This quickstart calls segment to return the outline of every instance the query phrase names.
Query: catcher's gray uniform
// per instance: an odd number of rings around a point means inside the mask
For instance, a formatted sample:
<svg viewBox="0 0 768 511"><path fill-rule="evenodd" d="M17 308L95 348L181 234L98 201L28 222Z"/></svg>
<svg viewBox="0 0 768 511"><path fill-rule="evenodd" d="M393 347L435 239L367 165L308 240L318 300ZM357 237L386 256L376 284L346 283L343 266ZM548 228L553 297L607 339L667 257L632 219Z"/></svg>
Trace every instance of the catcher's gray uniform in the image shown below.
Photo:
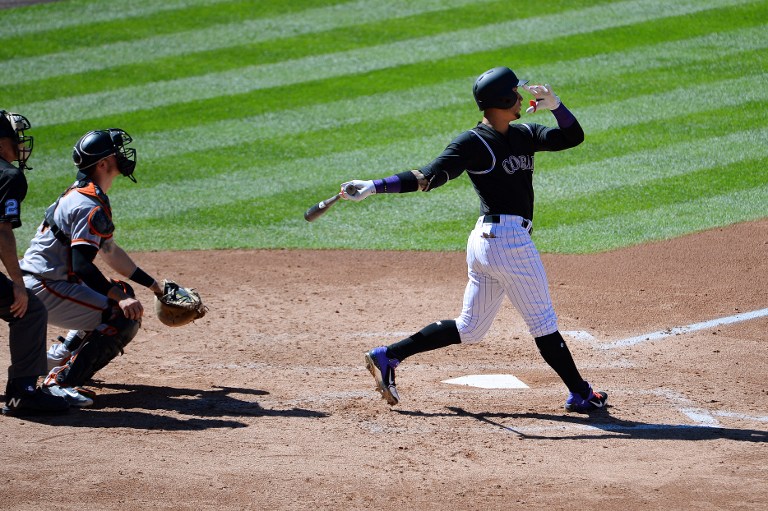
<svg viewBox="0 0 768 511"><path fill-rule="evenodd" d="M80 188L77 181L60 199L53 212L53 220L62 234L71 240L71 245L66 244L54 234L54 229L45 220L39 227L19 265L25 274L25 284L45 305L48 310L49 323L63 328L89 331L101 324L112 311L107 297L93 290L77 280L72 273L71 262L71 248L79 244L88 244L99 249L103 241L112 237L111 210L107 196L90 181Z"/></svg>

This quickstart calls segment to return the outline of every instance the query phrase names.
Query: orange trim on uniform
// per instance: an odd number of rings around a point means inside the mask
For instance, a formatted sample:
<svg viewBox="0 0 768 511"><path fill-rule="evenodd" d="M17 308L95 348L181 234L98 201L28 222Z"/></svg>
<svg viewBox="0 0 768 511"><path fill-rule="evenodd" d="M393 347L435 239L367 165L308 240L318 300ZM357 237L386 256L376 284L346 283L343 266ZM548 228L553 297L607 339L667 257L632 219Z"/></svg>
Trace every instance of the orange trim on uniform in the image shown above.
<svg viewBox="0 0 768 511"><path fill-rule="evenodd" d="M80 187L76 188L78 192L88 196L96 198L104 207L104 210L110 220L112 217L111 212L111 208L106 206L107 205L98 192L97 192L95 183L91 181L84 187Z"/></svg>
<svg viewBox="0 0 768 511"><path fill-rule="evenodd" d="M103 239L109 239L114 235L111 233L105 235L99 232L95 229L91 220L94 214L103 208L97 207L92 209L87 218L87 222L89 226L90 232L98 236ZM111 217L109 216L109 212L106 211L105 207L105 214L107 214L111 222Z"/></svg>
<svg viewBox="0 0 768 511"><path fill-rule="evenodd" d="M41 279L40 282L44 289L55 296L61 299L70 301L91 309L99 311L105 310L103 308L89 303L83 302L74 298L61 294L55 291L46 285L46 281Z"/></svg>
<svg viewBox="0 0 768 511"><path fill-rule="evenodd" d="M99 198L95 183L93 181L89 181L87 185L82 187L75 188L81 193L94 197Z"/></svg>
<svg viewBox="0 0 768 511"><path fill-rule="evenodd" d="M82 244L89 244L99 248L99 244L95 241L83 238L76 238L78 239L74 239L71 241L71 245Z"/></svg>

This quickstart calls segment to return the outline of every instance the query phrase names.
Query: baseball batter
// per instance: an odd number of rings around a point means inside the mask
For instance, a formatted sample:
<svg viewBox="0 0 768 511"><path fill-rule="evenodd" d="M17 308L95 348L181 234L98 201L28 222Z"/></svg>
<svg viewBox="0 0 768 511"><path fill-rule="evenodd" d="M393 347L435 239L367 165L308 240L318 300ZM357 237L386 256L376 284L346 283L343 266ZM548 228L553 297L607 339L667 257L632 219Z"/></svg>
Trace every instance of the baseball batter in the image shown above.
<svg viewBox="0 0 768 511"><path fill-rule="evenodd" d="M133 139L124 131L119 129L88 131L74 146L73 159L78 171L76 181L46 210L45 217L20 263L26 287L47 307L49 323L71 330L64 342L51 347L48 354L49 366L54 366L44 382L44 391L66 398L71 406L84 407L94 403L91 398L80 393L77 388L120 353L138 332L144 308L128 284L106 278L94 263L97 253L116 272L160 295L163 290L155 279L139 268L113 238L112 210L107 193L118 176L125 176L134 181L135 150L127 147Z"/></svg>
<svg viewBox="0 0 768 511"><path fill-rule="evenodd" d="M569 392L565 405L567 411L585 412L604 407L607 400L606 392L596 392L581 376L558 327L541 258L531 238L534 213L534 192L533 188L534 156L537 151L559 151L577 146L584 140L584 133L578 121L547 84L527 86L527 80L520 80L508 67L498 67L481 74L474 84L473 94L484 118L475 127L458 135L438 157L424 167L375 180L354 180L341 184L343 198L359 202L374 193L401 193L432 190L467 172L480 201L481 214L469 236L467 247L468 280L461 313L456 319L436 321L409 337L391 345L376 347L365 354L366 366L376 380L377 389L390 405L396 405L400 399L395 386L395 368L405 359L415 354L444 347L452 344L477 342L485 336L506 295L522 316L542 356L561 378ZM556 119L557 128L534 123L512 123L521 117L520 86L534 96L528 113L543 109L550 110ZM353 184L357 192L350 194L343 191L348 184Z"/></svg>

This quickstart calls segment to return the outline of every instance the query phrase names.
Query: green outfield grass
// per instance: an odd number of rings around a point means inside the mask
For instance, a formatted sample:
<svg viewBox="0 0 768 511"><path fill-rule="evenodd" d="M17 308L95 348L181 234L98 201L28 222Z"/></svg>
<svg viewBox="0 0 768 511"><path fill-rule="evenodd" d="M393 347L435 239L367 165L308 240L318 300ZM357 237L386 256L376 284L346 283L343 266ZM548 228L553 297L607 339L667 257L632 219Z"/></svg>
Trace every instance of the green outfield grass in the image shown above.
<svg viewBox="0 0 768 511"><path fill-rule="evenodd" d="M456 135L480 121L470 90L477 74L503 64L535 83L550 83L583 124L587 138L580 147L560 153L539 153L536 158L536 207L534 240L543 252L586 253L625 246L768 216L768 1L722 0L551 1L545 4L488 0L253 0L136 0L129 2L73 0L0 11L0 108L21 112L32 121L35 143L22 227L16 231L22 250L42 217L43 211L75 177L70 152L75 141L89 129L120 127L132 134L138 154L137 185L121 178L111 191L119 244L130 250L246 248L339 248L417 250L462 250L480 207L466 174L431 193L374 196L361 203L341 203L319 221L307 224L302 215L309 205L333 194L344 180L383 177L426 164ZM555 125L547 111L522 120Z"/></svg>

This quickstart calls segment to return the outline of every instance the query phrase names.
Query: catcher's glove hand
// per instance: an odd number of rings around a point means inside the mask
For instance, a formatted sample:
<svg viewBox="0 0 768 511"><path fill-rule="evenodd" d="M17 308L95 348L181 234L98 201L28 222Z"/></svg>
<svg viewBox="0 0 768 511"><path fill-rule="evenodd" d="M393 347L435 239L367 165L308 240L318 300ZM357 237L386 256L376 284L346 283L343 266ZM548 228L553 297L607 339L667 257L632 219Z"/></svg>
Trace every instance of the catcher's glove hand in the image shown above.
<svg viewBox="0 0 768 511"><path fill-rule="evenodd" d="M155 310L158 318L164 325L175 327L184 325L203 317L209 309L203 304L199 293L194 289L181 287L173 281L169 280L163 280L163 292L162 296L156 295L155 300Z"/></svg>

